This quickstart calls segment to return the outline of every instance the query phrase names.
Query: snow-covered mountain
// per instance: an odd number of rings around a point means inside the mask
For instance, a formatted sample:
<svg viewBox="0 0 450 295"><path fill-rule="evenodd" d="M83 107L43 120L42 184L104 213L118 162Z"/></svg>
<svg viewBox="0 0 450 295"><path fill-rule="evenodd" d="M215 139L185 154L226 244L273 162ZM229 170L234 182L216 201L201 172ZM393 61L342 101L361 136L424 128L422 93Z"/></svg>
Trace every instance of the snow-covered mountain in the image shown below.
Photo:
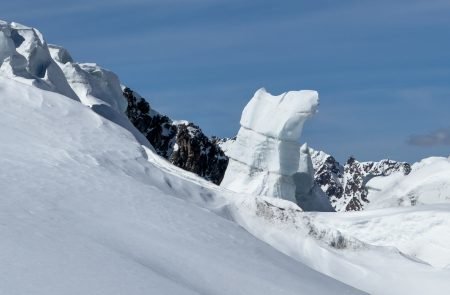
<svg viewBox="0 0 450 295"><path fill-rule="evenodd" d="M319 185L322 191L327 195L336 211L359 211L364 209L370 202L368 198L369 192L368 182L372 179L377 178L385 178L393 174L408 175L411 171L411 167L408 163L389 160L384 160L377 162L360 162L351 156L343 167L333 156L331 156L322 151L312 151L312 158L315 182Z"/></svg>
<svg viewBox="0 0 450 295"><path fill-rule="evenodd" d="M431 158L413 165L408 176L394 164L379 165L351 162L349 172L360 169L369 202L361 212L306 212L288 200L228 190L174 165L159 155L167 150L149 142L149 134L140 129L139 120L161 118L132 91L131 106L117 75L94 64L81 64L73 61L68 51L58 46L48 45L37 30L20 25L0 22L0 265L0 294L16 295L31 294L360 294L446 294L450 288L450 215L449 190L450 159ZM314 190L323 188L316 183L315 152L305 145L297 148L295 183L303 183L294 190L296 199L311 205ZM190 138L179 136L188 143L177 144L178 138L171 139L172 156L182 145L189 155ZM345 175L345 168L326 159L333 173ZM189 125L167 119L167 126L185 126L189 134ZM222 145L225 152L234 147L231 140ZM369 178L380 173L390 176Z"/></svg>
<svg viewBox="0 0 450 295"><path fill-rule="evenodd" d="M392 173L389 177L379 178L373 178L367 183L369 204L367 205L367 209L375 209L402 206L418 206L450 202L450 158L436 157L430 157L412 165L409 174L401 173Z"/></svg>

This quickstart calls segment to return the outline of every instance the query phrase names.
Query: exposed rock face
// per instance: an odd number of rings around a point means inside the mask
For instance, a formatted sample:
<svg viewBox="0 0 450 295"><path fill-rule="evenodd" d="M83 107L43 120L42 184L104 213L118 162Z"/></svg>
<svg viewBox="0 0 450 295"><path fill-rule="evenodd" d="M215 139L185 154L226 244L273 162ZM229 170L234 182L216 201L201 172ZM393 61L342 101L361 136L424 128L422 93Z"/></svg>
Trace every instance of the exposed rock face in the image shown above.
<svg viewBox="0 0 450 295"><path fill-rule="evenodd" d="M315 181L329 198L332 205L336 211L358 211L363 210L365 206L370 201L367 199L368 193L367 182L374 177L384 176L388 176L395 172L400 172L407 176L411 171L411 166L407 163L388 160L384 160L377 162L359 162L351 156L344 166L340 165L332 156L320 151L314 151L312 154L313 163L315 171Z"/></svg>
<svg viewBox="0 0 450 295"><path fill-rule="evenodd" d="M350 200L345 207L345 211L359 211L363 209L365 204L369 202L367 198L368 194L368 191L366 187L367 182L371 179L378 176L388 176L395 172L401 172L407 176L411 171L411 166L407 163L403 163L390 160L383 160L379 162L358 162L351 156L344 167L344 199Z"/></svg>
<svg viewBox="0 0 450 295"><path fill-rule="evenodd" d="M214 137L209 138L204 134L200 128L192 123L184 121L173 121L169 118L151 109L149 103L137 93L128 88L124 88L123 93L128 102L126 114L135 127L145 136L152 145L158 154L182 169L192 172L219 185L222 180L228 164L228 158L221 149L218 143L218 139Z"/></svg>
<svg viewBox="0 0 450 295"><path fill-rule="evenodd" d="M314 176L315 182L319 185L322 190L328 197L332 205L336 211L340 211L341 206L340 201L342 197L344 190L343 185L343 181L344 167L331 156L321 151L317 151L310 149L312 158L313 166L315 171Z"/></svg>

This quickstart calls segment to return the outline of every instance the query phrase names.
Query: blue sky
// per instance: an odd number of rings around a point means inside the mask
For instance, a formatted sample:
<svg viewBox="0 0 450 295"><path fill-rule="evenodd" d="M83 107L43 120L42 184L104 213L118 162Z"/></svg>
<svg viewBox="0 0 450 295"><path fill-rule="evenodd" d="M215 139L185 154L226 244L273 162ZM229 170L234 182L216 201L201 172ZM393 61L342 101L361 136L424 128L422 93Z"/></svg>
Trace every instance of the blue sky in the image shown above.
<svg viewBox="0 0 450 295"><path fill-rule="evenodd" d="M176 119L186 119L196 122L210 135L229 137L236 134L242 109L257 89L263 87L275 94L295 89L314 89L319 91L321 102L319 114L306 124L302 141L307 141L311 146L335 155L342 162L351 154L362 160L377 160L384 158L412 161L431 155L449 156L450 150L450 1L446 0L344 0L275 1L199 0L120 0L98 1L16 0L1 4L0 19L15 21L39 28L49 42L68 48L75 60L82 62L95 62L117 73L123 82L146 97L154 108Z"/></svg>

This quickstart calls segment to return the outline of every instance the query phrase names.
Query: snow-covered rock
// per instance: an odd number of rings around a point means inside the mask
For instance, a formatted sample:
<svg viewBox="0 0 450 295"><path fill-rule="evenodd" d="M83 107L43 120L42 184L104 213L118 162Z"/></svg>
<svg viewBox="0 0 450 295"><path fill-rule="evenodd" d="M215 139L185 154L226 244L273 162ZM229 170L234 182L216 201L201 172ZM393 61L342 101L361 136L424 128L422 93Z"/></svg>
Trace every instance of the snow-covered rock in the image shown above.
<svg viewBox="0 0 450 295"><path fill-rule="evenodd" d="M389 160L382 160L378 162L360 162L351 156L344 166L343 166L331 156L322 151L312 151L312 160L315 172L315 181L321 189L328 197L332 205L336 211L358 211L362 210L371 202L368 197L370 185L367 183L372 179L384 179L391 175L408 175L412 169L408 163Z"/></svg>
<svg viewBox="0 0 450 295"><path fill-rule="evenodd" d="M264 195L289 200L295 202L295 195L296 189L293 176L298 170L300 158L300 138L303 126L306 120L315 114L318 104L318 93L314 91L290 91L277 96L270 95L265 89L259 89L244 109L240 120L241 127L235 141L227 154L230 158L229 164L222 182L221 186L234 191L255 195Z"/></svg>
<svg viewBox="0 0 450 295"><path fill-rule="evenodd" d="M411 166L411 171L407 176L403 173L394 173L387 177L382 178L376 177L367 182L367 186L369 189L367 199L371 202L367 205L367 209L375 209L402 206L417 206L427 204L450 203L450 159L442 157L432 157L421 160Z"/></svg>
<svg viewBox="0 0 450 295"><path fill-rule="evenodd" d="M345 211L358 211L363 210L364 206L370 202L368 199L368 192L367 183L372 179L376 177L385 177L395 173L400 173L404 175L408 175L412 169L408 163L397 162L390 160L383 160L379 162L359 162L351 156L344 167L344 191L341 204L345 206Z"/></svg>

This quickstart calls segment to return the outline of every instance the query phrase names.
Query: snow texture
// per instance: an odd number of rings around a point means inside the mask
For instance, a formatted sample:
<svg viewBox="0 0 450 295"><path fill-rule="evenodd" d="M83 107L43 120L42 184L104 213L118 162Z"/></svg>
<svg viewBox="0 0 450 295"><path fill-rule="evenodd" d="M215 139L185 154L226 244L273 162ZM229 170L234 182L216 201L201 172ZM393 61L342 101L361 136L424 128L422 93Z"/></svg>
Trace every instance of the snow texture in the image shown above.
<svg viewBox="0 0 450 295"><path fill-rule="evenodd" d="M414 164L411 168L411 171L407 176L400 172L392 174L387 177L378 177L374 178L368 182L369 191L368 198L370 202L367 208L372 209L384 208L400 206L418 206L428 204L450 203L450 159L442 157L431 157Z"/></svg>
<svg viewBox="0 0 450 295"><path fill-rule="evenodd" d="M0 140L2 144L0 159L0 182L2 189L0 201L0 294L208 294L328 294L335 292L357 294L357 291L319 273L279 252L252 236L231 220L226 205L226 199L206 188L171 175L148 161L152 157L158 157L148 148L143 148L129 131L95 113L81 104L63 96L0 77ZM215 208L217 215L201 206Z"/></svg>
<svg viewBox="0 0 450 295"><path fill-rule="evenodd" d="M305 211L310 211L331 212L335 211L331 204L327 195L322 191L320 186L315 182L315 172L309 147L305 143L300 149L300 158L298 171L293 176L294 182L296 189L295 195L297 204Z"/></svg>
<svg viewBox="0 0 450 295"><path fill-rule="evenodd" d="M38 30L15 23L7 23L0 20L0 73L5 76L17 79L24 83L38 87L45 90L57 92L73 99L78 100L77 96L67 82L61 70L51 57L47 44Z"/></svg>
<svg viewBox="0 0 450 295"><path fill-rule="evenodd" d="M223 180L221 186L234 191L255 195L264 195L289 200L295 202L296 187L292 175L297 172L300 158L299 150L300 146L299 142L303 126L306 120L315 114L318 104L318 94L314 91L290 91L277 96L270 95L265 89L259 89L243 110L241 121L241 127L234 143L227 153L230 158L227 170Z"/></svg>

